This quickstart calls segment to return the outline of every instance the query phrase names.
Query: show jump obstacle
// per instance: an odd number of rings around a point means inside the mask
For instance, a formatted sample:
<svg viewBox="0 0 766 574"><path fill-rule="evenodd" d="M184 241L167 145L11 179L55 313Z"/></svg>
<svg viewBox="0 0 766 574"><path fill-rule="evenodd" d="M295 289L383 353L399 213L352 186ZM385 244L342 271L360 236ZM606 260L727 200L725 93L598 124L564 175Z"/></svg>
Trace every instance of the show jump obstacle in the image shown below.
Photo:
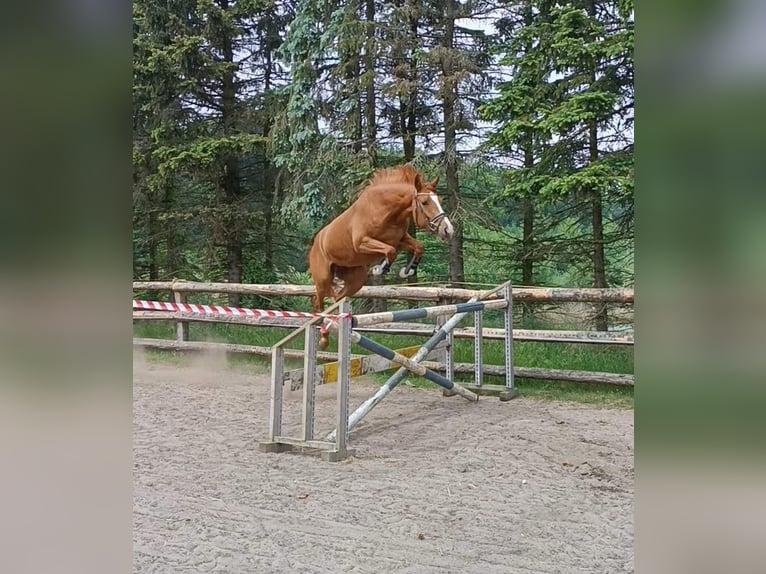
<svg viewBox="0 0 766 574"><path fill-rule="evenodd" d="M271 350L270 424L268 440L259 444L259 450L266 452L280 452L293 450L318 449L325 460L341 461L354 453L348 447L348 432L396 387L410 371L442 387L445 396L458 395L470 401L478 401L478 394L497 394L501 400L511 400L517 393L513 383L512 286L508 282L465 303L389 312L353 315L348 300L338 302L320 315L315 314L303 325L274 345ZM320 327L336 333L338 344L338 359L331 378L337 382L335 429L323 439L316 439L314 434L315 386L329 381L324 368L317 364L317 344ZM349 388L352 361L360 361L350 355L352 342L388 362L387 367L400 366L399 370L370 398L349 415ZM394 323L421 318L437 318L435 333L411 357L382 345L359 333L354 329L384 323ZM505 386L484 385L482 378L482 312L495 309L504 309ZM475 384L463 386L454 382L454 363L452 359L453 328L470 313L474 315ZM283 392L285 380L300 380L303 390L301 434L298 438L282 435ZM301 378L294 372L285 372L285 344L304 335L304 362ZM445 366L444 376L420 364L433 351L441 352Z"/></svg>
<svg viewBox="0 0 766 574"><path fill-rule="evenodd" d="M348 433L402 381L408 372L421 376L442 387L445 396L458 395L470 401L477 401L479 394L496 394L503 400L509 400L517 394L514 384L512 310L512 286L509 282L462 303L388 312L353 315L348 300L339 301L322 313L262 310L186 303L177 296L175 302L133 300L134 313L150 312L159 317L172 312L176 318L214 316L219 320L230 318L256 325L275 321L309 319L271 348L270 414L268 440L259 444L259 450L266 452L318 449L325 460L341 461L353 453L348 447ZM504 310L504 385L483 385L484 370L482 348L483 338L482 315L485 310ZM432 335L422 347L393 350L356 331L378 325L384 332L396 323L429 318L437 320ZM460 385L454 382L455 366L452 355L454 328L470 313L474 318L474 385ZM315 439L315 386L330 382L337 382L337 403L335 429L323 439ZM374 395L349 414L349 383L352 376L391 369L400 367ZM289 437L282 434L283 390L286 382L290 382L292 390L303 389L301 432L299 437ZM318 336L320 329L328 329L336 334L338 342L337 362L329 364L318 365ZM302 334L304 338L303 369L296 371L285 371L286 345ZM445 373L441 375L421 364L433 353L439 354ZM373 354L360 357L351 357L352 342Z"/></svg>

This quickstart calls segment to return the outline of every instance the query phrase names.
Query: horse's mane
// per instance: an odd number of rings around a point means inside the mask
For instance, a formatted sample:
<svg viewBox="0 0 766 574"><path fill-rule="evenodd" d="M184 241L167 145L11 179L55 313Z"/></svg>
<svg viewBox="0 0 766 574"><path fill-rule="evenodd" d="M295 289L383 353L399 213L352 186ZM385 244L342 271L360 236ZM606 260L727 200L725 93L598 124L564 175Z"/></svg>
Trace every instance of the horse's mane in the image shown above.
<svg viewBox="0 0 766 574"><path fill-rule="evenodd" d="M420 171L415 168L410 164L403 165L389 168L382 168L375 171L369 179L366 185L374 185L392 183L408 183L414 185L418 183L422 183L423 175Z"/></svg>
<svg viewBox="0 0 766 574"><path fill-rule="evenodd" d="M426 177L416 168L410 164L404 165L388 168L381 168L377 169L361 188L357 193L357 197L368 188L375 186L386 184L391 184L404 183L412 185L418 190L422 189Z"/></svg>

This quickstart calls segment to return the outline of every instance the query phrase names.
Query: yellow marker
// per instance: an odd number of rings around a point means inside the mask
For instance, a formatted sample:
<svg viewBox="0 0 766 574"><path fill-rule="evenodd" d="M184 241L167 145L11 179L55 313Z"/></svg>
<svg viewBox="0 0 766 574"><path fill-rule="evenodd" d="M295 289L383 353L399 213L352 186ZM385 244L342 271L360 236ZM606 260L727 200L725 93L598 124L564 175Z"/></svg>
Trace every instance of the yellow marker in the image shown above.
<svg viewBox="0 0 766 574"><path fill-rule="evenodd" d="M414 356L421 347L419 346L410 346L412 347L403 348L398 350L394 350L395 352L400 354L408 358ZM390 368L397 368L401 366L394 362L390 362Z"/></svg>
<svg viewBox="0 0 766 574"><path fill-rule="evenodd" d="M372 355L363 357L355 357L350 360L350 377L352 378L371 373L400 367L397 363L391 362L387 368L382 369L365 371L365 363L371 358L376 358L376 356ZM320 384L327 384L337 382L338 376L338 362L331 362L320 365L322 375ZM421 347L419 346L412 346L396 350L396 352L408 358L413 356Z"/></svg>

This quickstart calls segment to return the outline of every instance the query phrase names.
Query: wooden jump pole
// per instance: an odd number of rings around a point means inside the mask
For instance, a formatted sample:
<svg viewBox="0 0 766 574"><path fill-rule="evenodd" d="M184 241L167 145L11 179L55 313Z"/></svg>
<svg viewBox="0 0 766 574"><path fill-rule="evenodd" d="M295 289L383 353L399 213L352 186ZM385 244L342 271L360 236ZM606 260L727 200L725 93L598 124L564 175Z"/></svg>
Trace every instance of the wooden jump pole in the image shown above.
<svg viewBox="0 0 766 574"><path fill-rule="evenodd" d="M454 393L470 401L478 401L478 395L431 370L399 353L364 336L352 331L351 334L351 341L365 349L381 356L399 365L409 371L421 376L445 389Z"/></svg>
<svg viewBox="0 0 766 574"><path fill-rule="evenodd" d="M469 313L495 309L504 309L509 303L504 299L489 301L479 301L478 298L473 298L469 302L450 305L446 305L387 312L365 314L353 316L353 324L355 328L368 326L381 323L392 323L424 318L433 318L438 316Z"/></svg>

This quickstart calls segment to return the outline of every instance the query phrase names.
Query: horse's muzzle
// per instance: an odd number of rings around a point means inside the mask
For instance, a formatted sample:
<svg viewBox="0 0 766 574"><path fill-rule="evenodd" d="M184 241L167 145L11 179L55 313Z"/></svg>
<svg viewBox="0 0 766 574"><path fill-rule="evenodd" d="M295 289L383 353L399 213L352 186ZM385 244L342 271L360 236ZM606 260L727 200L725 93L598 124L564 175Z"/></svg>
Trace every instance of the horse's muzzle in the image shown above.
<svg viewBox="0 0 766 574"><path fill-rule="evenodd" d="M438 237L443 240L449 239L454 234L454 229L451 223L447 217L444 217L439 223L437 231Z"/></svg>

